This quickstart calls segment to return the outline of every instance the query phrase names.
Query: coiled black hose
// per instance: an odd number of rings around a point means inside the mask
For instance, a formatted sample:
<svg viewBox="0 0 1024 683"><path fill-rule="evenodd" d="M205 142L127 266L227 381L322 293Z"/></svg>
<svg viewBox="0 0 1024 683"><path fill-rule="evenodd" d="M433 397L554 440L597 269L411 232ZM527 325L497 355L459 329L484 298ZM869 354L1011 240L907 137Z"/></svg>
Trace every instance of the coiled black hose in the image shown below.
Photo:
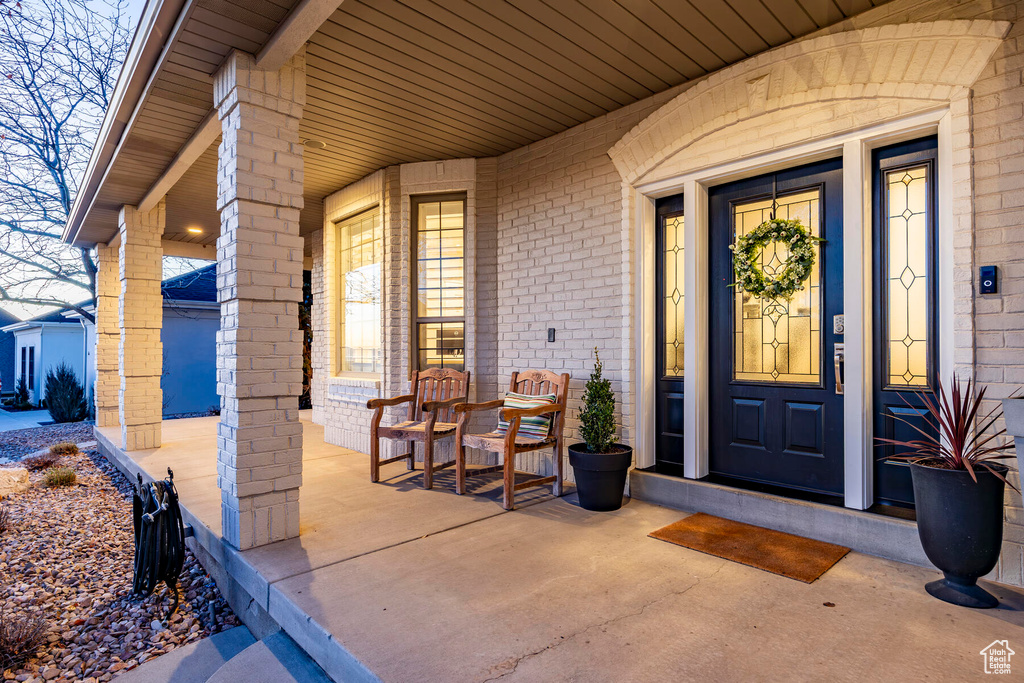
<svg viewBox="0 0 1024 683"><path fill-rule="evenodd" d="M143 597L151 595L162 580L173 595L173 604L165 619L175 612L179 604L179 594L177 584L184 563L185 545L185 532L176 490L173 483L173 472L168 467L168 479L144 485L140 474L138 478L138 487L133 498L133 512L135 547L133 592Z"/></svg>

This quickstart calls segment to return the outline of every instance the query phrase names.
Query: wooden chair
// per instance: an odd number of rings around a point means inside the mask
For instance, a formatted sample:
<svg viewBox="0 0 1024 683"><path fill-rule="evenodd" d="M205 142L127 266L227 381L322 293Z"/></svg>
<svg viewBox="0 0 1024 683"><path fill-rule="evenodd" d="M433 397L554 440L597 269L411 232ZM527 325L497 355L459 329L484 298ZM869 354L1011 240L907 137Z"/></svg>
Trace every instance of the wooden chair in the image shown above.
<svg viewBox="0 0 1024 683"><path fill-rule="evenodd" d="M467 401L470 382L470 371L460 372L450 369L432 368L412 373L410 385L410 394L389 398L370 399L366 407L375 411L371 421L371 482L378 482L380 466L401 460L407 460L408 470L414 470L415 444L418 440L424 444L424 488L432 489L434 472L455 464L454 460L437 466L433 465L434 444L436 440L454 435L456 428L452 406ZM380 426L385 407L403 404L410 403L407 420L389 427ZM408 441L409 453L380 460L380 438Z"/></svg>
<svg viewBox="0 0 1024 683"><path fill-rule="evenodd" d="M500 416L510 424L505 434L495 431L483 434L466 434L467 421L473 412L503 408L503 399L473 404L463 403L453 406L458 417L456 435L457 493L465 494L466 477L500 471L504 472L503 506L507 511L514 508L515 491L551 483L554 496L561 496L563 476L563 433L567 395L570 377L567 372L560 375L547 371L530 370L512 374L508 391L532 396L555 394L555 404L529 409L501 409ZM555 475L535 478L516 484L515 458L517 454L553 447ZM465 447L471 447L503 454L503 464L466 471ZM536 438L518 435L521 418L550 414L554 417L547 437Z"/></svg>

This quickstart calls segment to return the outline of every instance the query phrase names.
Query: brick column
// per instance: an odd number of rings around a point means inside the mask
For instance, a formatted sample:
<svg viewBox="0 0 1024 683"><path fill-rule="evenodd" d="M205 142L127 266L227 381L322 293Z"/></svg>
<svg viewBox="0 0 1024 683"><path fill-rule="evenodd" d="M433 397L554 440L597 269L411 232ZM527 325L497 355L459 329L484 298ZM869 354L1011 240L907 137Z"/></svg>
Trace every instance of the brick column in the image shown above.
<svg viewBox="0 0 1024 683"><path fill-rule="evenodd" d="M299 213L303 203L303 159L298 132L305 96L305 51L301 51L277 72L258 71L253 56L235 51L215 76L214 95L223 133L219 149L218 206L221 213L221 232L218 242L218 290L222 316L217 349L218 392L221 397L221 419L218 429L218 482L222 492L223 537L236 548L245 549L299 535L298 499L302 465L302 427L298 419L298 400L302 387L302 340L298 325L298 309L302 294L303 241L299 233Z"/></svg>
<svg viewBox="0 0 1024 683"><path fill-rule="evenodd" d="M119 262L120 285L119 320L120 324L119 363L120 386L119 399L119 416L122 448L129 451L160 447L161 443L162 393L160 383L162 372L162 348L161 339L162 317L162 238L165 222L164 201L146 214L131 206L123 206L120 212L119 228L120 232Z"/></svg>
<svg viewBox="0 0 1024 683"><path fill-rule="evenodd" d="M95 323L96 338L95 342L96 376L93 394L96 414L94 423L99 427L119 425L119 401L120 387L119 364L120 331L119 316L120 285L119 262L119 247L97 244L96 318Z"/></svg>

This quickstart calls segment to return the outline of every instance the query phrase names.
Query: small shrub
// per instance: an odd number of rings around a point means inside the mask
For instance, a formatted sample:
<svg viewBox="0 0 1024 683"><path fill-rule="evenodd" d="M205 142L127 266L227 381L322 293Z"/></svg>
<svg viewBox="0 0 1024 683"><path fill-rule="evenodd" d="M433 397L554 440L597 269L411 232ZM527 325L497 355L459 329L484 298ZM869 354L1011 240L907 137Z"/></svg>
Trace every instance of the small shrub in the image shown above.
<svg viewBox="0 0 1024 683"><path fill-rule="evenodd" d="M0 505L0 534L3 534L11 528L11 523L10 512L6 506Z"/></svg>
<svg viewBox="0 0 1024 683"><path fill-rule="evenodd" d="M588 451L592 453L604 453L611 449L615 436L616 426L614 414L615 398L609 380L603 378L602 373L603 365L595 348L594 354L595 360L594 370L585 386L585 393L582 399L582 406L579 412L580 434L586 444Z"/></svg>
<svg viewBox="0 0 1024 683"><path fill-rule="evenodd" d="M54 467L59 463L60 459L58 454L51 452L45 452L25 458L20 462L23 466L32 471L36 471Z"/></svg>
<svg viewBox="0 0 1024 683"><path fill-rule="evenodd" d="M47 631L47 626L43 619L37 615L16 616L9 613L0 605L0 670L13 670L32 656L37 649L43 645Z"/></svg>
<svg viewBox="0 0 1024 683"><path fill-rule="evenodd" d="M54 467L47 470L43 476L43 482L44 486L52 488L53 487L72 486L76 480L75 471L69 467Z"/></svg>
<svg viewBox="0 0 1024 683"><path fill-rule="evenodd" d="M88 409L84 388L69 365L63 362L56 369L48 369L45 382L46 406L54 422L61 423L82 421L87 417Z"/></svg>
<svg viewBox="0 0 1024 683"><path fill-rule="evenodd" d="M30 404L28 387L24 376L21 376L16 385L15 392L13 400L13 404L20 407L26 404Z"/></svg>
<svg viewBox="0 0 1024 683"><path fill-rule="evenodd" d="M79 450L76 444L69 442L61 442L51 446L49 450L50 453L56 455L70 455L77 454Z"/></svg>

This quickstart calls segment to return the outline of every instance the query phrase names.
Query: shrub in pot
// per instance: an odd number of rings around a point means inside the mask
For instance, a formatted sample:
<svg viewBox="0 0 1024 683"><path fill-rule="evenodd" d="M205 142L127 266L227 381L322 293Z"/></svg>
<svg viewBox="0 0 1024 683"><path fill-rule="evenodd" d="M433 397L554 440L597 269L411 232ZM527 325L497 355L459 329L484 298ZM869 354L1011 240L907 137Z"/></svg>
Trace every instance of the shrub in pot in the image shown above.
<svg viewBox="0 0 1024 683"><path fill-rule="evenodd" d="M614 442L616 427L614 415L615 398L609 380L602 377L602 364L595 347L595 367L586 385L578 417L580 422L580 434L584 442L570 445L568 449L581 507L594 511L611 511L621 507L627 472L632 463L632 447Z"/></svg>
<svg viewBox="0 0 1024 683"><path fill-rule="evenodd" d="M881 442L905 448L907 452L889 459L906 461L910 464L916 505L918 530L923 548L930 561L943 573L945 578L926 584L927 592L937 598L956 605L978 608L990 608L999 605L996 598L977 585L977 580L995 568L1001 550L1004 496L1008 467L997 461L1013 457L1006 452L1013 444L1004 442L1005 429L994 429L999 417L998 405L986 414L980 412L986 389L975 391L971 381L964 385L954 376L950 392L940 382L934 395L917 393L924 405L926 428L900 420L921 437L909 441L876 439Z"/></svg>

